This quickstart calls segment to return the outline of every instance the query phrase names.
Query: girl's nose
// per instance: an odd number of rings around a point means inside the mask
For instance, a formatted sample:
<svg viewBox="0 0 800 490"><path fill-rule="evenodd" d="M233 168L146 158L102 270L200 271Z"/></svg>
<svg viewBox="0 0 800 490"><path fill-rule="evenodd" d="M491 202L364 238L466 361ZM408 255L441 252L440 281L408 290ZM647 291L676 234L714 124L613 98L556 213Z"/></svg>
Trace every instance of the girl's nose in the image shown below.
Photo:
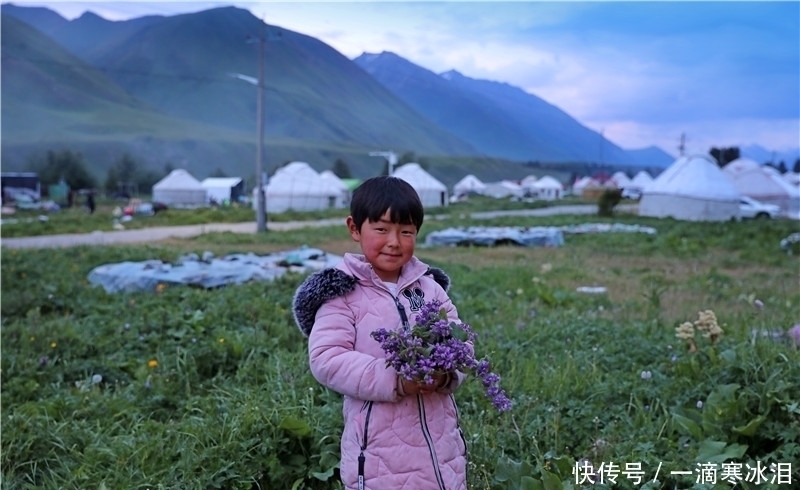
<svg viewBox="0 0 800 490"><path fill-rule="evenodd" d="M387 240L387 244L394 246L396 246L399 244L400 240L399 232L389 232Z"/></svg>

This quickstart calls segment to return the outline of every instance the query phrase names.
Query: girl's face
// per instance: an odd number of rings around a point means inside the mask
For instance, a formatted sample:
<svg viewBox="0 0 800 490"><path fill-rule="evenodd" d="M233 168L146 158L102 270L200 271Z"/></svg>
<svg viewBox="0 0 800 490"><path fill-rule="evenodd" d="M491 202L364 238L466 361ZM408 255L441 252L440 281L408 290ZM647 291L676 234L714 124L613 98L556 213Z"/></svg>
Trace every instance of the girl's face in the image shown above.
<svg viewBox="0 0 800 490"><path fill-rule="evenodd" d="M401 269L412 257L414 253L417 235L416 225L392 223L390 219L390 209L376 222L368 220L363 223L360 231L356 226L351 216L347 218L347 226L354 241L358 242L365 257L381 280L389 282L397 282Z"/></svg>

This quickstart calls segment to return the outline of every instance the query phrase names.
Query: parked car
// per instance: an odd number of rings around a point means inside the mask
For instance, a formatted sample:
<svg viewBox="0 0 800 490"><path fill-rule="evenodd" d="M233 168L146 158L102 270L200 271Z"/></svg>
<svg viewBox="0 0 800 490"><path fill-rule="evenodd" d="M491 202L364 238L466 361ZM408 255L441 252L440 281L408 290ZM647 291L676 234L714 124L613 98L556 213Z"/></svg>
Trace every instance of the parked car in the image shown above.
<svg viewBox="0 0 800 490"><path fill-rule="evenodd" d="M780 213L780 207L776 205L764 203L761 202L746 196L741 196L740 201L740 219L773 219L779 217Z"/></svg>
<svg viewBox="0 0 800 490"><path fill-rule="evenodd" d="M640 200L642 196L642 192L641 189L635 188L624 188L620 196L625 199L636 200Z"/></svg>

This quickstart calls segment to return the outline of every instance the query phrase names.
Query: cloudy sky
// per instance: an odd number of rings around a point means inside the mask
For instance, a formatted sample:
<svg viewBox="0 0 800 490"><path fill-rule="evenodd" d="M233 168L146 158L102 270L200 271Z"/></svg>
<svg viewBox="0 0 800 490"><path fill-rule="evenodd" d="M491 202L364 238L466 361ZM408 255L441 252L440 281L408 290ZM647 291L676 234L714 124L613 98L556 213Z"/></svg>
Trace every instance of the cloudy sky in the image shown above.
<svg viewBox="0 0 800 490"><path fill-rule="evenodd" d="M546 100L626 149L655 145L676 156L681 134L685 134L687 152L707 152L710 147L759 145L770 151L796 153L800 143L800 2L692 2L567 1L551 2L510 1L386 2L381 1L209 2L131 2L10 0L16 5L47 6L70 20L89 10L113 21L149 14L169 15L231 5L249 9L266 23L319 38L351 59L364 52L390 51L436 73L454 69L469 77L510 83Z"/></svg>

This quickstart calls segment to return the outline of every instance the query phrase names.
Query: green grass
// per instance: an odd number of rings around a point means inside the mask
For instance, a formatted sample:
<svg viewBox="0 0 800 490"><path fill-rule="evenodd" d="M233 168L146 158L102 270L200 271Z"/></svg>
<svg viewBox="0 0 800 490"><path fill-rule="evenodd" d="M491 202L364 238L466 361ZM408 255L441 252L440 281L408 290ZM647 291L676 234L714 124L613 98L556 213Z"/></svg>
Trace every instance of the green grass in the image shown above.
<svg viewBox="0 0 800 490"><path fill-rule="evenodd" d="M621 216L614 220L656 227L657 234L567 235L562 248L473 247L417 249L421 259L445 269L452 278L451 294L463 319L479 333L478 354L489 355L516 407L506 415L495 413L476 382L467 382L457 394L470 461L469 481L471 489L576 488L572 471L577 460L621 465L640 463L649 481L661 463L659 482L635 488L731 488L728 483L697 485L694 476L673 476L670 471L694 470L697 463L793 463L793 485L741 482L739 488L791 488L798 480L796 464L800 456L800 351L782 340L774 341L753 331L785 330L798 322L800 261L779 249L779 240L795 230L792 222L692 223ZM342 226L255 235L224 233L145 246L77 247L69 250L69 260L48 250L2 250L2 485L3 489L64 488L283 488L336 489L341 397L320 387L308 372L306 342L294 325L290 307L292 295L304 276L291 274L271 283L253 283L210 290L170 286L156 292L108 294L86 282L90 269L106 263L157 258L171 262L184 252L271 252L305 244L338 254L355 249ZM713 309L724 333L717 344L699 336L694 354L675 335L675 327ZM537 226L603 222L594 216L505 219L490 221L428 220L422 233L460 224ZM579 294L575 287L600 284L609 290L605 295ZM615 488L634 488L621 474Z"/></svg>

